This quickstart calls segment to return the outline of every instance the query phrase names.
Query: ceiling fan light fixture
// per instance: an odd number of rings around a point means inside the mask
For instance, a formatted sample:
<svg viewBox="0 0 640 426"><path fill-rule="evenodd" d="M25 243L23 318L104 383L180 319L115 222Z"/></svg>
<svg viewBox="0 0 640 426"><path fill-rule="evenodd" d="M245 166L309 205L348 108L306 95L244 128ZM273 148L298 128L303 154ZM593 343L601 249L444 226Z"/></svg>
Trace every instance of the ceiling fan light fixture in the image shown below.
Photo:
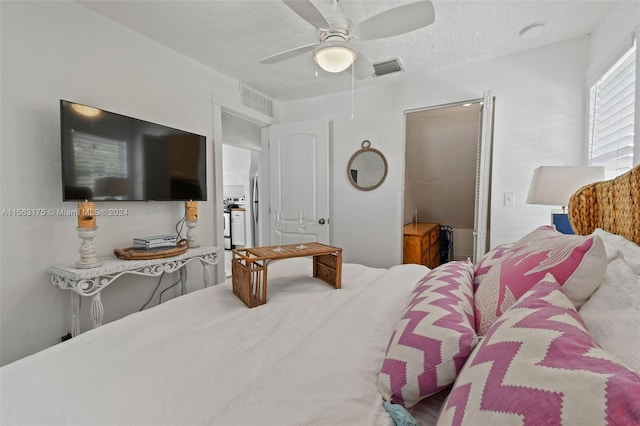
<svg viewBox="0 0 640 426"><path fill-rule="evenodd" d="M314 52L314 60L323 70L333 73L338 73L343 71L353 64L356 58L356 52L349 47L346 43L325 43L318 47Z"/></svg>
<svg viewBox="0 0 640 426"><path fill-rule="evenodd" d="M79 104L73 103L72 102L71 107L71 108L78 113L85 116L90 117L94 117L100 114L101 112L100 110L95 108Z"/></svg>

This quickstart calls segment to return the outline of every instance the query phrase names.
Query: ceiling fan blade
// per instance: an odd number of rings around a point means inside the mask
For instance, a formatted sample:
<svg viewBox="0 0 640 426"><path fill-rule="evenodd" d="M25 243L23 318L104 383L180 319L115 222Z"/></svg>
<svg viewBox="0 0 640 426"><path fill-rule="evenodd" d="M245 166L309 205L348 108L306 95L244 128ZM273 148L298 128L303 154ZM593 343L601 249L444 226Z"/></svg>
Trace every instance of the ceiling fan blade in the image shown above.
<svg viewBox="0 0 640 426"><path fill-rule="evenodd" d="M396 7L373 16L353 26L353 31L359 40L372 40L400 35L432 24L435 20L435 13L432 2L428 0L423 0Z"/></svg>
<svg viewBox="0 0 640 426"><path fill-rule="evenodd" d="M259 62L265 64L271 64L279 62L288 59L292 58L306 52L314 49L319 43L314 43L283 51L278 53L267 57L260 60Z"/></svg>
<svg viewBox="0 0 640 426"><path fill-rule="evenodd" d="M369 59L365 56L358 50L356 59L354 63L354 70L356 79L361 80L372 77L375 71L373 66Z"/></svg>
<svg viewBox="0 0 640 426"><path fill-rule="evenodd" d="M283 0L283 2L297 14L312 25L318 29L329 29L330 25L322 13L308 0Z"/></svg>

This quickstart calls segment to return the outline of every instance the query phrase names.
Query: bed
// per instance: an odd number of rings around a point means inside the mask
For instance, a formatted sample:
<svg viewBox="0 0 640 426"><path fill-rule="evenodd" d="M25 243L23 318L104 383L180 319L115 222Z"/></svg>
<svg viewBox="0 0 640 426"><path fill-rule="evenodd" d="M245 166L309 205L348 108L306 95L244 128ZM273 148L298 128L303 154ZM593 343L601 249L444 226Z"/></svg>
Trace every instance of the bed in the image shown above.
<svg viewBox="0 0 640 426"><path fill-rule="evenodd" d="M631 224L625 238L615 234L598 191L584 187L572 200L570 217L584 237L557 236L545 226L511 244L495 248L476 264L455 261L432 270L420 265L398 265L384 270L345 262L342 272L342 289L336 290L311 276L310 258L281 260L269 267L269 303L249 310L226 283L203 289L89 331L60 344L0 368L0 425L287 425L511 424L640 424L640 230L640 219ZM599 261L582 256L576 262L581 272L565 276L536 270L535 286L490 291L488 284L504 281L524 263L523 246L540 248L571 237L579 249L590 254L601 249ZM638 219L640 171L638 167L624 177L603 185L628 185L633 197L606 197L618 214ZM577 279L597 282L573 292L569 283ZM549 360L550 379L535 369ZM495 380L495 372L506 365L500 382ZM535 396L523 397L522 389L538 391ZM530 268L518 283L533 279ZM436 361L429 361L433 347L438 347ZM525 327L519 327L529 321L533 312L537 320ZM588 369L576 362L587 358ZM561 340L563 335L571 335L568 344Z"/></svg>

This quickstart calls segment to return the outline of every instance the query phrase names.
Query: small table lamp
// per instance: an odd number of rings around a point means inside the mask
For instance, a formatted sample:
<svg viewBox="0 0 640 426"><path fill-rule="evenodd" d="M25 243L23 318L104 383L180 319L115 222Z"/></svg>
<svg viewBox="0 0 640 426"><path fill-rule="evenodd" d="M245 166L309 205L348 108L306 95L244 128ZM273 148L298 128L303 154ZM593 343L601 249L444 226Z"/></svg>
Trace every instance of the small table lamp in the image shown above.
<svg viewBox="0 0 640 426"><path fill-rule="evenodd" d="M534 170L533 177L527 199L527 204L536 204L562 206L562 212L552 212L552 222L556 227L558 231L568 235L574 233L569 223L566 207L572 194L585 185L604 179L604 167L566 166L540 166Z"/></svg>

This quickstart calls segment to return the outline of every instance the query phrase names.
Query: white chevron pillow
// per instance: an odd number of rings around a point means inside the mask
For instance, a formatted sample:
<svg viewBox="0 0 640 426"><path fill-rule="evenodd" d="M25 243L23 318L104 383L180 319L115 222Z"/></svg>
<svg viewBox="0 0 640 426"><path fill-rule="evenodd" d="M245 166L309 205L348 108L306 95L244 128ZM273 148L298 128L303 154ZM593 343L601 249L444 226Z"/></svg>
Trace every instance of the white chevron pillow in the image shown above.
<svg viewBox="0 0 640 426"><path fill-rule="evenodd" d="M451 384L477 342L476 334L474 329L472 284L473 276L473 264L468 261L454 261L442 265L429 272L418 284L412 294L404 315L398 323L391 337L386 354L378 379L378 387L384 399L408 408L413 406L423 398L438 392Z"/></svg>
<svg viewBox="0 0 640 426"><path fill-rule="evenodd" d="M514 244L509 243L497 246L484 255L477 263L474 267L473 289L474 293L492 268L504 260L504 256L509 252L509 248Z"/></svg>
<svg viewBox="0 0 640 426"><path fill-rule="evenodd" d="M548 273L544 279L527 292L490 327L486 335L465 364L440 412L437 425L590 425L640 425L640 376L628 369L594 342L570 300L552 275Z"/></svg>
<svg viewBox="0 0 640 426"><path fill-rule="evenodd" d="M563 235L550 226L541 226L528 234L508 248L499 260L487 272L474 295L475 301L475 327L479 335L484 335L492 323L525 293L549 273L561 284L576 308L580 307L600 285L604 277L607 263L606 254L602 240L596 236Z"/></svg>

